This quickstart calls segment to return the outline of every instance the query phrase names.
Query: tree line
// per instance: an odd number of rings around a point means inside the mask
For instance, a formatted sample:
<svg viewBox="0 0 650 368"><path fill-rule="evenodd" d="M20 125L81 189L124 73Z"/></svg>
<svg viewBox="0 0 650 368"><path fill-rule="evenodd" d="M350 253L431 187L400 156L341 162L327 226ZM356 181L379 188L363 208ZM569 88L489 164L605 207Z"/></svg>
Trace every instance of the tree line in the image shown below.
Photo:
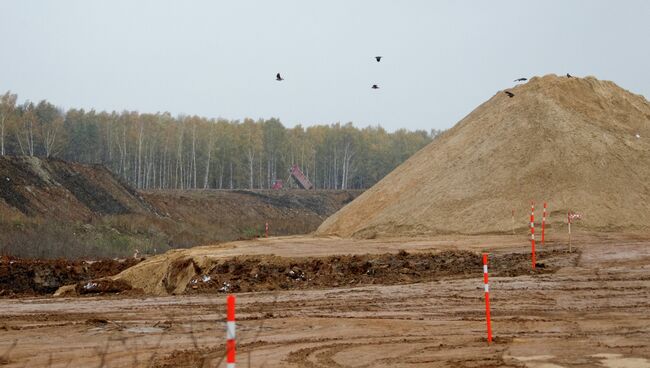
<svg viewBox="0 0 650 368"><path fill-rule="evenodd" d="M297 164L318 189L361 189L370 187L441 132L434 130L427 132L422 130L412 131L401 129L391 133L378 126L359 129L349 123L287 128L277 119L243 120L209 119L196 116L173 116L169 113L143 114L133 111L111 112L77 109L63 110L44 100L36 104L28 101L18 105L17 95L8 92L0 96L0 154L54 157L74 162L103 164L127 182L140 189L264 189L271 188L276 180L287 181L290 165Z"/></svg>

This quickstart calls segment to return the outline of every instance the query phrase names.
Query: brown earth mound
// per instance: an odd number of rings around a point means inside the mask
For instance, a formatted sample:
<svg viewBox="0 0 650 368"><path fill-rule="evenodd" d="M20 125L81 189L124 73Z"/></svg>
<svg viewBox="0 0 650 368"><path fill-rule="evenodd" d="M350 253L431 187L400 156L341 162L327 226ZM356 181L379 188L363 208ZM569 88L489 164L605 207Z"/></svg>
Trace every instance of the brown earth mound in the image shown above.
<svg viewBox="0 0 650 368"><path fill-rule="evenodd" d="M501 91L396 169L377 184L323 223L316 234L363 238L447 234L507 233L513 229L511 211L515 209L516 227L521 233L527 231L530 201L537 200L537 219L541 218L541 201L548 202L551 226L564 222L569 209L583 214L582 227L598 231L646 231L650 229L650 103L642 96L633 94L608 81L601 81L594 78L568 78L550 75L531 79L528 83L511 88L512 98Z"/></svg>
<svg viewBox="0 0 650 368"><path fill-rule="evenodd" d="M479 253L463 250L454 250L439 252L411 253L404 251L394 254L335 255L324 257L308 257L290 258L278 256L242 256L209 260L201 257L175 257L165 264L145 262L114 277L78 283L74 288L76 294L109 293L122 292L135 288L149 293L168 294L201 293L227 293L357 286L375 284L385 285L424 282L450 277L455 278L476 277L477 271L482 268L482 257ZM491 276L514 276L552 272L575 261L580 253L567 254L565 249L553 248L538 253L539 258L545 260L533 271L530 266L530 255L526 253L492 254L491 259ZM69 295L73 288L69 286L60 290L56 295ZM162 272L152 275L152 266Z"/></svg>
<svg viewBox="0 0 650 368"><path fill-rule="evenodd" d="M18 296L48 294L52 293L64 285L88 281L114 275L140 262L134 259L89 261L83 260L72 261L68 260L32 260L4 256L0 258L0 296ZM91 292L100 288L89 287L81 292Z"/></svg>
<svg viewBox="0 0 650 368"><path fill-rule="evenodd" d="M186 288L188 293L243 292L340 287L376 284L386 285L425 282L448 277L476 277L476 270L482 268L482 259L479 254L468 251L446 251L438 253L419 253L411 254L403 251L396 254L343 255L326 257L313 257L289 259L280 257L241 257L221 261L191 278ZM557 268L545 265L575 258L579 253L567 256L565 251L552 250L540 252L540 257L545 259L545 263L538 263L537 272L530 268L530 254L514 253L493 255L491 272L493 276L515 276L551 272Z"/></svg>
<svg viewBox="0 0 650 368"><path fill-rule="evenodd" d="M207 240L219 240L223 241L264 236L264 223L269 222L269 234L273 236L304 234L312 232L329 216L358 196L362 191L300 190L285 190L281 191L269 190L248 191L244 190L225 191L215 190L198 190L196 191L155 191L143 192L142 196L167 218L183 226L187 231L177 233L172 239L174 244L185 247L205 244Z"/></svg>

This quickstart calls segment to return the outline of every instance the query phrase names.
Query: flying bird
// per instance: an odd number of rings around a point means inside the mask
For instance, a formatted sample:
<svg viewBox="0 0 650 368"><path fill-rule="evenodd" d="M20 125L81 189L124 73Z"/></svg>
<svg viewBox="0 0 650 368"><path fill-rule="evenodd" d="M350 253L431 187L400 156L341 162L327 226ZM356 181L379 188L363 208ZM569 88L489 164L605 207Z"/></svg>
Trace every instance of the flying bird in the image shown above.
<svg viewBox="0 0 650 368"><path fill-rule="evenodd" d="M567 78L572 78L572 76L568 73L566 74Z"/></svg>
<svg viewBox="0 0 650 368"><path fill-rule="evenodd" d="M514 94L508 91L504 91L505 94L509 96L508 97L512 98L514 95Z"/></svg>
<svg viewBox="0 0 650 368"><path fill-rule="evenodd" d="M380 62L382 57L383 56L376 56L375 58L377 62Z"/></svg>
<svg viewBox="0 0 650 368"><path fill-rule="evenodd" d="M277 73L276 76L276 81L280 81L285 80L281 77L280 73Z"/></svg>
<svg viewBox="0 0 650 368"><path fill-rule="evenodd" d="M517 78L519 79L515 79L514 82L518 82L527 81L527 78Z"/></svg>
<svg viewBox="0 0 650 368"><path fill-rule="evenodd" d="M374 89L379 89L378 85L377 84L373 84L371 88Z"/></svg>

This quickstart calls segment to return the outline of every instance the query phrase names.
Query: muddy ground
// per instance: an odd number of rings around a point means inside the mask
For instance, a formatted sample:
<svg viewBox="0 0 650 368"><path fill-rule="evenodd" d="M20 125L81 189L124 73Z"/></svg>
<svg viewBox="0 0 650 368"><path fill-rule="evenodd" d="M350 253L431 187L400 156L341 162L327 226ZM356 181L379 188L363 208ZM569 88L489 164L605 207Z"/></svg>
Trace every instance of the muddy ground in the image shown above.
<svg viewBox="0 0 650 368"><path fill-rule="evenodd" d="M566 245L560 240L549 243L543 251L556 251L557 257L539 257L552 271L498 275L496 263L490 285L495 342L488 347L485 338L482 267L472 272L434 277L424 282L391 284L351 285L307 290L306 289L237 293L238 343L238 367L530 367L545 368L568 367L650 367L650 237L611 235L583 235L576 241L579 252L560 256ZM159 297L132 297L116 296L69 298L28 298L0 300L0 364L10 367L59 367L82 366L127 367L223 367L224 341L225 293ZM527 255L526 242L491 236L490 257ZM462 252L466 250L474 251L484 239L465 239L457 241L420 240L419 244ZM338 240L342 246L355 247L350 241Z"/></svg>

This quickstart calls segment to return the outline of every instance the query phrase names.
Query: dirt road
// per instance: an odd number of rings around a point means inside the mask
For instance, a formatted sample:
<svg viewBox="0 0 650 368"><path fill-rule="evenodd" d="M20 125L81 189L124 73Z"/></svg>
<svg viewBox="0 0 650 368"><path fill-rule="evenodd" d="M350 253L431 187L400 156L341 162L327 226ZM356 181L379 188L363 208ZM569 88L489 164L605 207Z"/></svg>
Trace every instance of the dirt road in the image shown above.
<svg viewBox="0 0 650 368"><path fill-rule="evenodd" d="M577 239L579 252L556 258L548 264L555 272L491 278L491 298L495 343L488 347L485 338L482 269L477 269L475 275L452 275L422 283L246 293L238 294L238 367L478 367L493 366L545 368L568 367L650 367L650 238L618 235L588 235ZM0 300L0 365L11 367L70 367L74 366L139 367L224 367L224 294L163 297L120 297L13 299ZM508 238L490 237L492 244L504 244L490 248L494 255L528 251L524 243ZM445 239L449 248L480 250L471 239ZM546 246L552 248L564 247L559 241ZM421 240L419 248L427 249L427 240ZM440 241L428 241L433 249Z"/></svg>

